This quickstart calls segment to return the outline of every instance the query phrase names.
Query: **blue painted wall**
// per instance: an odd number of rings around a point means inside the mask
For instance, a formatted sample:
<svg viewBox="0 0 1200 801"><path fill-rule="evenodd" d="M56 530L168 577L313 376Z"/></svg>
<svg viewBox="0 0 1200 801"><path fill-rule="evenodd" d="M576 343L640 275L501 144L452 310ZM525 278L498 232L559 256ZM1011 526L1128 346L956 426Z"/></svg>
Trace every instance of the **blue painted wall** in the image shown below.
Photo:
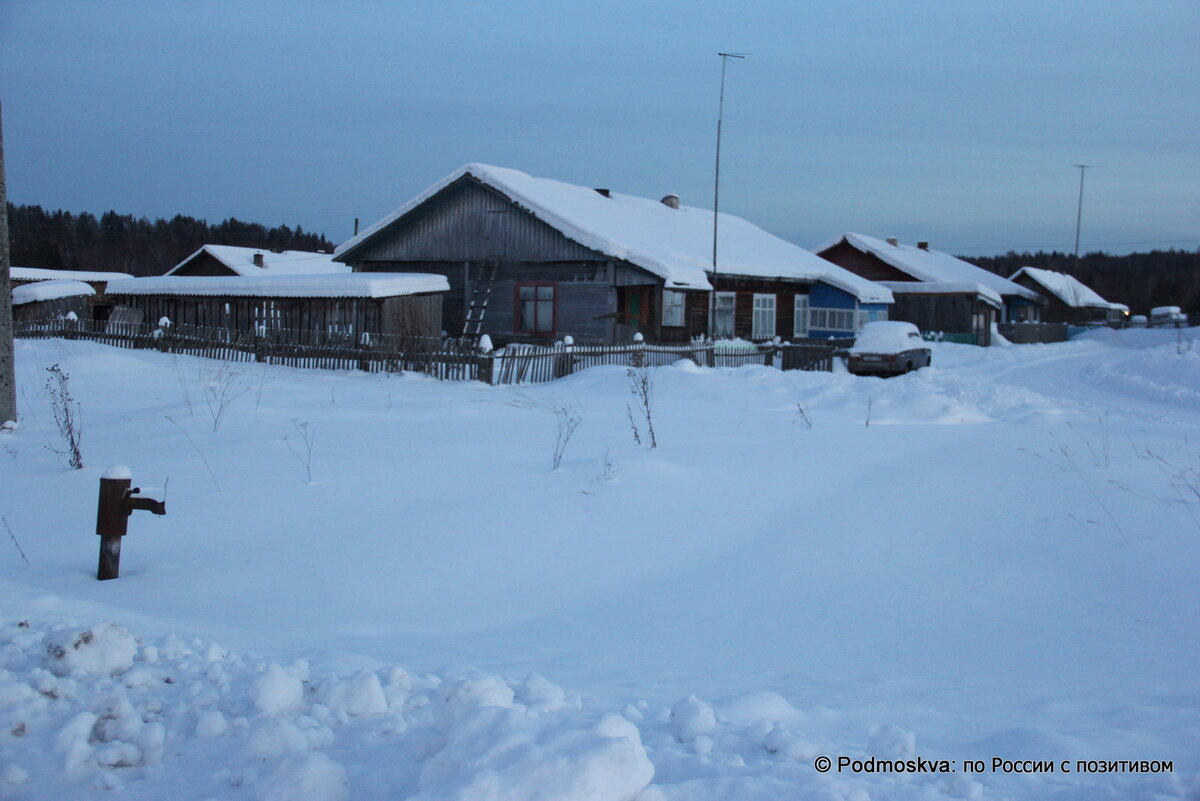
<svg viewBox="0 0 1200 801"><path fill-rule="evenodd" d="M856 297L838 288L822 282L817 282L812 285L809 291L809 301L810 307L845 309L851 309L856 308Z"/></svg>
<svg viewBox="0 0 1200 801"><path fill-rule="evenodd" d="M891 304L877 303L858 303L855 296L829 284L818 282L812 285L809 291L809 309L815 308L857 310L875 312L877 317L879 312L887 312ZM852 338L853 333L839 330L830 330L810 327L808 336L812 338Z"/></svg>

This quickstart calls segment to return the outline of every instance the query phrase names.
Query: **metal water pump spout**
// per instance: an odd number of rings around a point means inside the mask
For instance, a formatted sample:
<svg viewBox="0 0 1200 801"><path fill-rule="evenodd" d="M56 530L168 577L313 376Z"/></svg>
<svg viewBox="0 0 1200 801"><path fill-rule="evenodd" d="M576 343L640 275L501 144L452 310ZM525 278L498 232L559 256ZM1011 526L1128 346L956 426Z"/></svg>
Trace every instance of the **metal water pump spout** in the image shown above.
<svg viewBox="0 0 1200 801"><path fill-rule="evenodd" d="M121 465L114 465L103 474L100 480L96 531L101 538L97 576L99 581L119 578L121 540L127 534L128 519L134 510L145 510L157 515L166 515L165 501L147 497L133 497L141 492L141 488L131 488L132 475L129 469Z"/></svg>

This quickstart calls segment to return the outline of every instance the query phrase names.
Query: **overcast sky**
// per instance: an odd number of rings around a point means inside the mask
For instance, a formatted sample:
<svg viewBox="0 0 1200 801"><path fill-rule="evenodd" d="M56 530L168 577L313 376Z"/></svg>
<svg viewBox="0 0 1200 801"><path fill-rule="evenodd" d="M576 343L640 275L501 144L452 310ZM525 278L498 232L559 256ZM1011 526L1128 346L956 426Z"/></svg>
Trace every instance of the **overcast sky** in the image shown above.
<svg viewBox="0 0 1200 801"><path fill-rule="evenodd" d="M382 2L0 0L0 94L10 201L68 210L245 220L303 226L342 242L359 216L364 227L462 164L478 160L570 182L656 198L673 191L687 204L711 209L721 50L751 53L727 68L720 207L808 248L850 229L973 256L1024 248L1073 250L1081 163L1088 164L1083 204L1082 251L1200 247L1200 3L1195 0L1002 0L888 0L628 1L593 2L417 0Z"/></svg>

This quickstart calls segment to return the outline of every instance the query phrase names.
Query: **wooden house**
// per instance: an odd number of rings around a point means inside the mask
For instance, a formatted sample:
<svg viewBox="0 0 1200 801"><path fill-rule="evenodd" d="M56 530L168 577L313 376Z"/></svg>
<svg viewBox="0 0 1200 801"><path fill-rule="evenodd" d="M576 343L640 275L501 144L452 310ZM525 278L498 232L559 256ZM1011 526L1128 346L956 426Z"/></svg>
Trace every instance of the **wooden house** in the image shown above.
<svg viewBox="0 0 1200 801"><path fill-rule="evenodd" d="M1129 308L1123 304L1106 301L1096 292L1074 277L1060 272L1025 266L1008 279L1040 294L1047 303L1043 316L1044 322L1065 323L1078 325L1097 324L1121 325L1129 315Z"/></svg>
<svg viewBox="0 0 1200 801"><path fill-rule="evenodd" d="M204 245L165 274L176 276L237 276L248 277L268 275L297 275L351 272L348 267L333 261L331 254L299 251L274 252L266 249L221 245Z"/></svg>
<svg viewBox="0 0 1200 801"><path fill-rule="evenodd" d="M154 324L166 317L173 325L188 325L246 332L296 331L323 334L355 335L368 334L440 337L442 298L449 286L442 275L345 274L289 275L250 277L192 277L166 276L131 279L110 290L122 321Z"/></svg>
<svg viewBox="0 0 1200 801"><path fill-rule="evenodd" d="M857 321L859 312L885 314L891 293L731 215L719 215L718 272L712 271L713 212L680 204L674 194L657 201L535 177L506 168L470 163L451 174L338 248L334 258L362 272L427 272L445 275L451 287L445 302L445 327L454 334L488 334L494 342L546 342L569 335L581 342L628 342L636 332L650 341L676 342L707 335L768 339L842 330L809 326L811 297Z"/></svg>
<svg viewBox="0 0 1200 801"><path fill-rule="evenodd" d="M948 254L930 249L926 241L913 246L900 244L896 239L883 240L855 233L846 233L814 250L818 255L858 275L888 287L896 295L891 318L916 324L923 332L936 332L951 340L983 345L990 345L992 324L1001 320L1038 320L1043 300L1038 293Z"/></svg>

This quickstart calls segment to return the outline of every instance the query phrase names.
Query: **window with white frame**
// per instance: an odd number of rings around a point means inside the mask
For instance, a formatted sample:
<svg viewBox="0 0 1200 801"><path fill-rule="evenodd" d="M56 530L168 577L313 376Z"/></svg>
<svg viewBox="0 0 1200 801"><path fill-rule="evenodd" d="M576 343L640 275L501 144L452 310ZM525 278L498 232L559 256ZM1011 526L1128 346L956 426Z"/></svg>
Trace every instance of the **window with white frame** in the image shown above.
<svg viewBox="0 0 1200 801"><path fill-rule="evenodd" d="M662 293L662 326L684 326L685 293L671 290L664 289Z"/></svg>
<svg viewBox="0 0 1200 801"><path fill-rule="evenodd" d="M751 339L768 339L775 336L776 328L776 296L772 294L763 294L755 293L753 297L752 324Z"/></svg>
<svg viewBox="0 0 1200 801"><path fill-rule="evenodd" d="M809 328L819 330L854 332L856 312L852 309L809 308Z"/></svg>
<svg viewBox="0 0 1200 801"><path fill-rule="evenodd" d="M794 298L794 325L793 336L797 338L808 337L809 319L809 299L807 294L796 294Z"/></svg>
<svg viewBox="0 0 1200 801"><path fill-rule="evenodd" d="M734 324L736 293L732 292L717 292L715 296L715 312L712 330L714 338L732 337L734 333Z"/></svg>

